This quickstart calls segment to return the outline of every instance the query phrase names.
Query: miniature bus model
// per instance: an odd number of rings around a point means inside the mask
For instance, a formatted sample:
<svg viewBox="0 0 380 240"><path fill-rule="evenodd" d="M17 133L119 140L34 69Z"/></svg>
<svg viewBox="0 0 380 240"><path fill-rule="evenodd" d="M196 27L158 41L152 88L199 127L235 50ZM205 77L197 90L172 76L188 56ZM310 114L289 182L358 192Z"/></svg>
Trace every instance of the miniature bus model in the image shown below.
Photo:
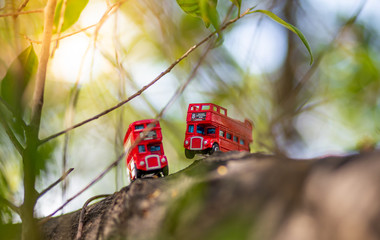
<svg viewBox="0 0 380 240"><path fill-rule="evenodd" d="M252 123L247 119L243 122L231 118L227 116L227 109L211 103L200 103L198 104L189 104L186 120L187 124L184 143L186 157L191 159L197 154L211 154L216 151L220 151L224 152L236 150L239 151L250 151L249 145L252 141Z"/></svg>
<svg viewBox="0 0 380 240"><path fill-rule="evenodd" d="M158 121L156 124L134 148L129 150L126 160L127 169L131 181L149 175L162 177L168 175L168 162L163 149L161 128ZM124 139L124 146L126 150L133 145L135 141L139 139L143 135L143 131L155 121L154 119L147 119L134 122L130 124Z"/></svg>

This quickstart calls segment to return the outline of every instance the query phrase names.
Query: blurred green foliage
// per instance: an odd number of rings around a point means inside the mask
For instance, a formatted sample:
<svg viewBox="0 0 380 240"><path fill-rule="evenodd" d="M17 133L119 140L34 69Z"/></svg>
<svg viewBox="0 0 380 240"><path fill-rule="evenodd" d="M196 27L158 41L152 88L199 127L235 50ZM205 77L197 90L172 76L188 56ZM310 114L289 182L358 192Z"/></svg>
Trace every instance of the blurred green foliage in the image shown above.
<svg viewBox="0 0 380 240"><path fill-rule="evenodd" d="M62 32L66 30L76 23L80 16L83 10L86 6L89 0L75 1L77 0L66 0L66 4L61 28L61 32ZM61 17L62 7L65 0L60 0L57 5L54 20L54 30L56 31L58 30Z"/></svg>

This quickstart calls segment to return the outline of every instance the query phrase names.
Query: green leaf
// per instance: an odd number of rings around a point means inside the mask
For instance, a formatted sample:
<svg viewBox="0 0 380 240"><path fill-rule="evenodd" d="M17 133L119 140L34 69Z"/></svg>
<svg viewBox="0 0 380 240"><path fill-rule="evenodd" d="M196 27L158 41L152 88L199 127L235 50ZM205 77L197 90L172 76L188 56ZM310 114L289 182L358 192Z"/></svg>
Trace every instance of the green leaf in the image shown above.
<svg viewBox="0 0 380 240"><path fill-rule="evenodd" d="M238 10L238 16L240 16L241 6L241 0L230 0L233 4L237 6Z"/></svg>
<svg viewBox="0 0 380 240"><path fill-rule="evenodd" d="M6 101L15 115L18 116L23 112L24 108L22 101L22 97L26 88L28 83L35 73L37 69L38 63L38 59L35 53L33 46L32 45L26 49L13 61L1 83L1 90L0 94L2 98Z"/></svg>
<svg viewBox="0 0 380 240"><path fill-rule="evenodd" d="M216 8L217 4L217 0L177 0L177 2L181 8L184 12L191 16L198 17L202 19L206 27L210 27L210 24L213 25L216 30L218 30L220 26L219 15Z"/></svg>
<svg viewBox="0 0 380 240"><path fill-rule="evenodd" d="M61 30L61 32L65 31L75 23L76 23L85 7L89 1L90 0L67 0L64 15L63 24ZM60 19L62 6L64 1L65 0L60 0L58 3L56 8L54 22L55 32L57 31Z"/></svg>
<svg viewBox="0 0 380 240"><path fill-rule="evenodd" d="M304 44L308 51L310 55L311 60L310 61L310 66L314 61L311 49L308 42L305 37L300 30L299 30L294 26L286 22L279 17L275 14L269 11L265 10L255 10L248 13L255 13L257 12L262 13L266 15L276 22L280 24L293 32L299 37Z"/></svg>

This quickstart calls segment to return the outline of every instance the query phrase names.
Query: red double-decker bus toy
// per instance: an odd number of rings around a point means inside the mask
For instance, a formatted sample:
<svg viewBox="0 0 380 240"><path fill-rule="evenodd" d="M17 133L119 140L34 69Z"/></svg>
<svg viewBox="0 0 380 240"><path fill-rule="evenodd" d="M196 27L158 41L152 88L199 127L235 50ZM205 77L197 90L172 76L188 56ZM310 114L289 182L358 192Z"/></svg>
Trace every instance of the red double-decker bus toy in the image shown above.
<svg viewBox="0 0 380 240"><path fill-rule="evenodd" d="M250 151L249 145L252 141L252 123L247 119L243 122L231 118L227 116L227 110L224 108L212 103L200 103L196 104L189 104L186 121L187 123L185 138L184 143L186 157L191 159L197 154L211 154L216 151L220 151L224 152L236 150L239 151Z"/></svg>
<svg viewBox="0 0 380 240"><path fill-rule="evenodd" d="M158 121L152 128L152 123L156 121L153 119L147 119L134 122L130 124L124 139L124 145L125 149L131 148L136 141L140 140L136 146L129 150L126 160L127 168L129 175L131 181L146 176L157 176L162 177L168 175L168 162L163 150L161 127ZM144 138L141 138L145 129L151 127L150 131L146 133Z"/></svg>

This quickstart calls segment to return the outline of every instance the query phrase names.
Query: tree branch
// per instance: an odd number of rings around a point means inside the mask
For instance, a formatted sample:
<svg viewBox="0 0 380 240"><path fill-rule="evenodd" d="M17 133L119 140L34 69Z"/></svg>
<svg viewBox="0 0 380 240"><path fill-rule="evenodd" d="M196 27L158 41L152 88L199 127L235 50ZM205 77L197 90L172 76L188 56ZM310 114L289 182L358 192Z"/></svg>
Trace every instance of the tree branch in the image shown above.
<svg viewBox="0 0 380 240"><path fill-rule="evenodd" d="M37 199L41 197L47 192L49 191L59 183L65 179L68 175L69 174L75 169L73 168L71 168L63 174L57 181L53 183L48 187L40 193Z"/></svg>
<svg viewBox="0 0 380 240"><path fill-rule="evenodd" d="M115 3L108 7L108 8L105 13L104 13L102 17L96 25L96 27L94 35L94 45L96 42L96 38L97 40L98 33L100 29L104 23L108 18L111 15L125 2L128 0L122 0Z"/></svg>
<svg viewBox="0 0 380 240"><path fill-rule="evenodd" d="M20 215L20 208L15 205L8 200L3 197L0 196L0 203L1 203L5 205L11 209L12 210L19 215Z"/></svg>
<svg viewBox="0 0 380 240"><path fill-rule="evenodd" d="M46 77L47 67L49 58L50 44L52 36L52 32L54 20L55 9L57 0L49 0L46 6L46 10L45 15L43 37L42 44L42 48L40 54L40 59L37 72L36 83L34 91L32 109L31 126L37 130L37 134L39 132L39 128L41 117L44 95L43 97L44 92Z"/></svg>
<svg viewBox="0 0 380 240"><path fill-rule="evenodd" d="M20 12L25 8L29 1L30 0L25 0L20 6L18 9L18 12Z"/></svg>
<svg viewBox="0 0 380 240"><path fill-rule="evenodd" d="M72 130L90 122L97 119L122 106L135 98L140 95L146 90L152 86L164 76L172 70L175 66L189 55L200 46L202 45L214 36L218 32L214 31L198 43L190 48L179 58L174 62L164 71L148 84L146 85L134 94L125 100L120 102L114 106L90 118L72 126L64 130L45 138L40 141L40 144L43 144L55 138ZM235 22L239 19L245 16L249 13L250 9L249 9L238 17L229 21L221 27L220 31L224 30L230 25Z"/></svg>
<svg viewBox="0 0 380 240"><path fill-rule="evenodd" d="M126 149L118 158L117 160L112 163L101 173L92 181L76 194L72 197L69 199L62 205L52 213L42 220L41 223L43 223L50 219L53 216L59 211L62 209L69 203L84 192L85 191L97 182L109 171L121 161L124 157L129 150L130 149ZM130 150L132 147L131 145L131 147Z"/></svg>
<svg viewBox="0 0 380 240"><path fill-rule="evenodd" d="M0 18L4 17L15 16L23 15L28 14L37 13L41 13L45 10L43 9L35 9L37 10L33 10L21 12L17 12L4 14L0 14Z"/></svg>
<svg viewBox="0 0 380 240"><path fill-rule="evenodd" d="M0 121L4 128L9 138L14 146L21 155L23 154L24 148L18 140L13 132L8 125L5 120L4 120L1 116Z"/></svg>
<svg viewBox="0 0 380 240"><path fill-rule="evenodd" d="M59 45L59 39L61 32L64 21L64 16L66 9L67 4L67 0L63 0L62 6L61 9L59 21L58 26L57 33L57 40L55 41L55 45L52 51L51 56L52 57L53 57L55 52Z"/></svg>

